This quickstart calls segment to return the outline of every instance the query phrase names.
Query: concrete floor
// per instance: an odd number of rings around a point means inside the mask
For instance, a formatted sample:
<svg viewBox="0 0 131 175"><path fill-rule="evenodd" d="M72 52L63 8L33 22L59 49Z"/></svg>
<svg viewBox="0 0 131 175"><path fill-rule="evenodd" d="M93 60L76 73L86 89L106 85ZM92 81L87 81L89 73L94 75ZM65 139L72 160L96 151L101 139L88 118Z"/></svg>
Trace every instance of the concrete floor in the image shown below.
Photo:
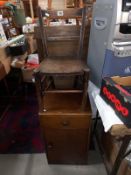
<svg viewBox="0 0 131 175"><path fill-rule="evenodd" d="M71 165L48 165L47 161L46 156L43 152L43 154L6 154L0 155L0 174L3 175L107 175L105 168L100 158L97 153L93 151L89 153L89 163L86 167L86 165L79 166Z"/></svg>

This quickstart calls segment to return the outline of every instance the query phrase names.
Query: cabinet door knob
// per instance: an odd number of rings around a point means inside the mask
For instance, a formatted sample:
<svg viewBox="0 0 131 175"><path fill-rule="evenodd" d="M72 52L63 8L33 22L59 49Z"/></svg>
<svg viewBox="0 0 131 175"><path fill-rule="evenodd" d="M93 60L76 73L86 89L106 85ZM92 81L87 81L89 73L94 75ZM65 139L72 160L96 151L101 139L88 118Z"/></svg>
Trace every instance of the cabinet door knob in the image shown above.
<svg viewBox="0 0 131 175"><path fill-rule="evenodd" d="M62 126L69 126L69 121L62 121Z"/></svg>
<svg viewBox="0 0 131 175"><path fill-rule="evenodd" d="M53 147L53 143L48 143L47 147L49 148L47 149L53 149L54 145Z"/></svg>

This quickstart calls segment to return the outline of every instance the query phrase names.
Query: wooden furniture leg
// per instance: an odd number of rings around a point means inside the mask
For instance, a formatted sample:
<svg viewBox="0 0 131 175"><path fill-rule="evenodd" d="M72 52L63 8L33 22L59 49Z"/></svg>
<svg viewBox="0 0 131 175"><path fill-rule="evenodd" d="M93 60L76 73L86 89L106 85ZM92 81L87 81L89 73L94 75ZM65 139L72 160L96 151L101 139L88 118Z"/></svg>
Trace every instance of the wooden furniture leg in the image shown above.
<svg viewBox="0 0 131 175"><path fill-rule="evenodd" d="M130 143L131 139L131 135L125 135L122 140L122 144L121 145L115 161L113 165L113 167L111 171L112 172L108 174L111 175L117 175L117 173L119 169L123 159L131 153L131 150L127 151L128 146ZM93 134L97 134L96 130L98 118L99 117L99 113L97 109L97 112L96 117L93 130ZM102 155L103 153L104 155L103 150L102 146L101 146L98 138L96 138L99 145L99 148L102 153Z"/></svg>
<svg viewBox="0 0 131 175"><path fill-rule="evenodd" d="M131 139L131 136L125 135L127 136L124 136L122 143L122 144L119 151L115 161L111 172L110 175L117 175L117 173L121 164L122 161L124 157L124 155L126 152L126 151Z"/></svg>
<svg viewBox="0 0 131 175"><path fill-rule="evenodd" d="M35 78L35 83L37 96L39 108L39 112L43 112L44 106L42 99L42 93L41 80L40 73L36 73L34 74Z"/></svg>
<svg viewBox="0 0 131 175"><path fill-rule="evenodd" d="M83 75L84 79L83 86L83 91L82 104L81 109L84 110L86 106L87 98L87 93L88 83L89 75L89 71L85 70L84 73L84 77Z"/></svg>
<svg viewBox="0 0 131 175"><path fill-rule="evenodd" d="M95 134L98 121L99 117L99 113L98 110L97 110L95 119L93 128L92 133L93 136Z"/></svg>

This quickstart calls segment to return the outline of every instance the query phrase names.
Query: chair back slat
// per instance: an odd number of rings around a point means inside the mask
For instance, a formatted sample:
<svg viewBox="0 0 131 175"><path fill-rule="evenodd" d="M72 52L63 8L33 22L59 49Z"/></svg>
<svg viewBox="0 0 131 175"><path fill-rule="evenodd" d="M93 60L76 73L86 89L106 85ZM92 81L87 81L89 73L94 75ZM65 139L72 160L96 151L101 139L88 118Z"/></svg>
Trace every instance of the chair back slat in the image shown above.
<svg viewBox="0 0 131 175"><path fill-rule="evenodd" d="M79 36L80 30L80 26L48 26L47 25L46 30L47 37L59 36L59 37L63 36L64 37L71 36L69 37L74 36Z"/></svg>
<svg viewBox="0 0 131 175"><path fill-rule="evenodd" d="M49 15L49 18L52 19L57 19L66 18L64 19L68 18L66 19L71 18L81 17L82 15L82 8L77 8L79 9L73 9L59 10L50 10L48 11Z"/></svg>
<svg viewBox="0 0 131 175"><path fill-rule="evenodd" d="M38 14L39 20L40 30L40 34L43 46L44 50L45 55L44 53L45 58L47 56L48 56L47 44L46 37L46 32L44 28L43 15L42 11L40 7L38 7Z"/></svg>
<svg viewBox="0 0 131 175"><path fill-rule="evenodd" d="M38 42L39 41L41 37L44 53L45 51L45 56L51 57L56 56L69 56L79 58L81 59L83 54L84 43L85 33L86 24L87 12L87 7L75 9L57 10L51 10L47 11L43 10L39 7L38 11L39 13L39 22L40 26L36 29L36 38L38 38ZM71 19L73 18L77 20L78 19L80 24L82 25L76 25L64 26L58 25L60 26L45 26L43 21L45 16L46 16L47 20L58 19ZM49 16L47 15L48 13L49 15Z"/></svg>
<svg viewBox="0 0 131 175"><path fill-rule="evenodd" d="M80 38L79 43L78 56L77 56L80 60L82 56L83 47L84 45L84 37L85 33L86 21L86 7L84 7L82 13L82 22L80 32Z"/></svg>
<svg viewBox="0 0 131 175"><path fill-rule="evenodd" d="M80 34L80 26L45 26L44 28L46 31L46 39L48 40L49 37L57 37L55 36L61 37L65 37L65 40L67 36L69 37L73 37L78 36L79 38ZM40 29L39 27L35 27L35 38L41 39L39 38L41 38Z"/></svg>
<svg viewBox="0 0 131 175"><path fill-rule="evenodd" d="M64 56L77 57L77 53L79 46L79 35L80 29L79 25L77 28L74 26L67 26L61 27L60 25L60 28L56 26L47 26L46 28L45 26L46 34L46 40L48 48L48 55L49 57L58 56ZM36 29L35 27L35 33L36 33L35 37L39 46L40 43L41 36L40 34L40 30L38 26ZM39 55L41 56L43 51L44 49L43 47L43 50L41 49L40 49L40 53ZM60 30L63 28L64 28L64 30ZM40 45L40 48L42 47Z"/></svg>

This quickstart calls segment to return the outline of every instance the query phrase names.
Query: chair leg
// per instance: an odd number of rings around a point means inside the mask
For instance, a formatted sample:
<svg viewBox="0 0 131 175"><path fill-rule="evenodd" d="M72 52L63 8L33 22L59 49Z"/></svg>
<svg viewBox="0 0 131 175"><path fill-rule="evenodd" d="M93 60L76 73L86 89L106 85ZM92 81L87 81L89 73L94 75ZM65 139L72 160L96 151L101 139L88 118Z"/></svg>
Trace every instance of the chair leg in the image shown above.
<svg viewBox="0 0 131 175"><path fill-rule="evenodd" d="M41 78L39 73L36 73L34 74L35 78L35 83L37 96L39 108L39 112L43 112L44 106L43 98L42 97L42 93L41 82Z"/></svg>
<svg viewBox="0 0 131 175"><path fill-rule="evenodd" d="M83 93L82 102L81 109L82 111L85 110L86 105L87 101L87 93L88 83L89 75L89 71L84 70L84 78L83 82L84 80L83 85Z"/></svg>

